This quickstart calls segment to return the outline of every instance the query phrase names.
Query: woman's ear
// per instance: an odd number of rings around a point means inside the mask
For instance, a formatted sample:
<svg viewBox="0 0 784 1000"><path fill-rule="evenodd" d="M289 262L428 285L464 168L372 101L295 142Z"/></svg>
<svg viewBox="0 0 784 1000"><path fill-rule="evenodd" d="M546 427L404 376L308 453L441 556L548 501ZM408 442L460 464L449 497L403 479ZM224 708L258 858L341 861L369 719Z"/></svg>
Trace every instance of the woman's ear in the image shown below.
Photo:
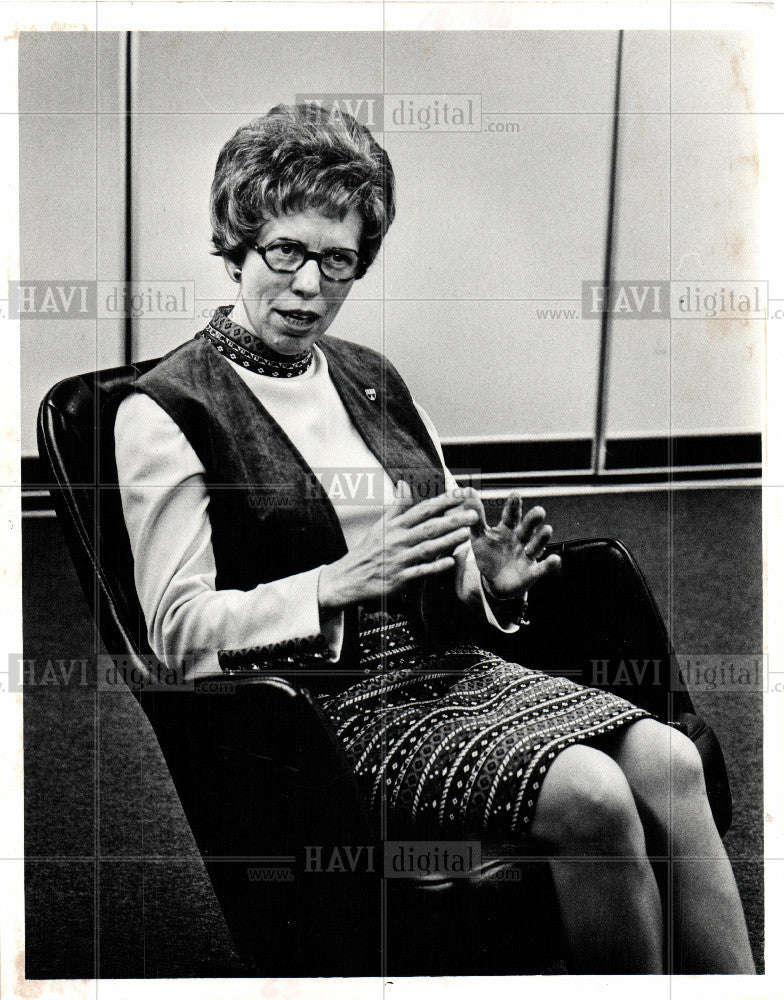
<svg viewBox="0 0 784 1000"><path fill-rule="evenodd" d="M240 284L242 271L241 267L233 261L227 257L223 258L224 265L230 278Z"/></svg>

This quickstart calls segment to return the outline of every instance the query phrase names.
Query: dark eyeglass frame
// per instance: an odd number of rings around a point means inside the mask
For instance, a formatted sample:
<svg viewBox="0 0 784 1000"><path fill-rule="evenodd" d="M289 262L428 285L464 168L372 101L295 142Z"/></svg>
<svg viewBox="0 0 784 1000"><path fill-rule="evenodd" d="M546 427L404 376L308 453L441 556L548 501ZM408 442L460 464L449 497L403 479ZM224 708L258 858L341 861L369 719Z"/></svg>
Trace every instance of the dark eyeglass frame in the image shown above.
<svg viewBox="0 0 784 1000"><path fill-rule="evenodd" d="M255 243L250 245L253 250L261 255L267 267L275 273L293 274L302 268L310 260L315 260L322 276L330 282L343 283L361 278L364 272L362 259L357 251L351 248L335 247L330 247L321 252L310 251L301 241L277 237L265 246ZM285 243L300 248L303 255L302 263L294 268L286 268L272 267L267 258L267 251L277 243ZM338 251L356 257L356 272L348 278L338 278L326 273L323 267L323 258L334 251Z"/></svg>

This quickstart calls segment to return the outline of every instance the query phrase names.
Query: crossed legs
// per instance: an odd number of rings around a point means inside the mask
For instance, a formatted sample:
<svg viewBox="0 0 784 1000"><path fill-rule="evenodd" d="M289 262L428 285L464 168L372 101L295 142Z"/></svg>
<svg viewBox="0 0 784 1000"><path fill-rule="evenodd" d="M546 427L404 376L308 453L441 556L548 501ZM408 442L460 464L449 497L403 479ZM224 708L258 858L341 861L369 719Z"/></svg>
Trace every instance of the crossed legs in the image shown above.
<svg viewBox="0 0 784 1000"><path fill-rule="evenodd" d="M755 973L742 909L731 867L712 818L705 790L701 760L692 742L680 732L648 718L627 726L604 752L585 744L568 747L555 758L543 782L530 834L548 853L573 972L659 973L664 971L665 947L661 896L648 855L667 858L672 884L672 931L679 953L677 973Z"/></svg>

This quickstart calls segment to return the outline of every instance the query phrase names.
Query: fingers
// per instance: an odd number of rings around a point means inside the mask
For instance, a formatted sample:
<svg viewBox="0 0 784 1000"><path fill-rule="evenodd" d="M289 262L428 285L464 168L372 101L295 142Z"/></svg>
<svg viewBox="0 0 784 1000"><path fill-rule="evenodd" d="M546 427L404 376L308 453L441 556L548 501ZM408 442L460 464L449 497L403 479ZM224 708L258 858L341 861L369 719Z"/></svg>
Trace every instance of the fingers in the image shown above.
<svg viewBox="0 0 784 1000"><path fill-rule="evenodd" d="M530 540L533 533L539 525L543 524L546 514L544 508L537 506L527 512L520 525L518 531L518 536L526 545Z"/></svg>
<svg viewBox="0 0 784 1000"><path fill-rule="evenodd" d="M439 516L449 510L464 504L466 498L462 490L452 490L433 498L424 500L408 508L398 515L398 522L404 527L413 527L431 518Z"/></svg>
<svg viewBox="0 0 784 1000"><path fill-rule="evenodd" d="M513 529L517 526L520 520L522 504L520 494L513 492L508 496L503 508L501 516L501 522L508 528Z"/></svg>
<svg viewBox="0 0 784 1000"><path fill-rule="evenodd" d="M470 487L463 489L464 497L464 506L468 509L474 511L478 517L473 523L473 533L479 537L488 527L484 505L478 492Z"/></svg>
<svg viewBox="0 0 784 1000"><path fill-rule="evenodd" d="M455 559L450 556L445 556L437 559L433 562L416 564L405 569L401 575L401 579L405 582L418 578L443 572L451 568L455 565Z"/></svg>
<svg viewBox="0 0 784 1000"><path fill-rule="evenodd" d="M561 566L561 557L555 554L551 554L547 559L537 562L531 567L530 574L530 581L529 586L533 586L532 585L551 573L559 571Z"/></svg>
<svg viewBox="0 0 784 1000"><path fill-rule="evenodd" d="M470 528L479 522L479 516L476 510L458 507L438 517L434 517L415 526L409 530L409 541L412 546L428 540L436 538L462 527Z"/></svg>
<svg viewBox="0 0 784 1000"><path fill-rule="evenodd" d="M457 546L469 539L470 533L470 527L461 527L442 536L421 542L410 549L410 557L417 562L428 562L447 553L451 554Z"/></svg>
<svg viewBox="0 0 784 1000"><path fill-rule="evenodd" d="M532 559L539 559L550 540L553 533L552 527L548 524L541 524L533 533L524 547L525 552L528 557Z"/></svg>

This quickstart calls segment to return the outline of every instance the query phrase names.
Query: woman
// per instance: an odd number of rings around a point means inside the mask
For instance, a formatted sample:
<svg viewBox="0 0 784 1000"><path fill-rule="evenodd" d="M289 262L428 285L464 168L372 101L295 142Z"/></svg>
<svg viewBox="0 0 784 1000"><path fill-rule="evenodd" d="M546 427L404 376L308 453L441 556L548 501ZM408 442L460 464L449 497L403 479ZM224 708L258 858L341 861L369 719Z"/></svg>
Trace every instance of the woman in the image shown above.
<svg viewBox="0 0 784 1000"><path fill-rule="evenodd" d="M525 625L525 593L560 562L543 553L552 533L540 506L523 515L519 496L509 495L498 525L489 526L478 494L455 488L429 416L414 403L396 370L377 353L325 335L353 285L373 262L394 215L394 180L387 154L355 119L304 106L280 107L237 131L220 152L210 199L214 246L239 290L233 307L221 307L198 337L173 351L137 383L118 410L115 434L117 463L139 594L152 648L170 668L194 676L242 666L272 664L281 652L304 664L334 665L331 683L318 695L373 806L384 810L390 834L527 841L550 861L572 966L575 971L662 972L662 905L645 843L667 843L672 853L674 928L692 972L754 972L744 920L729 862L711 817L699 756L689 739L617 696L501 660L469 643L427 645L420 614L436 588L452 590L452 604L506 632Z"/></svg>

